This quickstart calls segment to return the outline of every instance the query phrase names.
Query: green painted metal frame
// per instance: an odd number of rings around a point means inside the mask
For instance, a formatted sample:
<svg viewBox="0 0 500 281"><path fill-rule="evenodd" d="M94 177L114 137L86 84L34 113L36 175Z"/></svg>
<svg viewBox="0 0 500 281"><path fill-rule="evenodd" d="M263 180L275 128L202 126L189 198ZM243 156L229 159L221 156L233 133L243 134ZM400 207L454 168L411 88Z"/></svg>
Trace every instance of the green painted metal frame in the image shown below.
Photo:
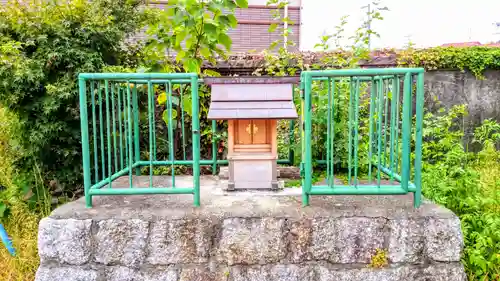
<svg viewBox="0 0 500 281"><path fill-rule="evenodd" d="M83 73L79 75L79 88L82 146L84 185L86 207L92 207L92 196L103 195L169 194L193 194L195 207L200 205L200 144L198 76L194 73ZM155 105L153 89L153 84L161 84L165 86L165 92L167 96L166 107L169 123L172 124L172 105L173 99L172 84L189 84L191 89L192 160L185 160L185 143L183 144L184 154L184 161L175 161L172 141L173 131L172 126L168 126L169 150L169 161L157 161L156 156L156 138L154 109ZM141 160L140 141L140 123L137 84L147 85L149 148L149 161ZM168 165L172 168L172 187L153 187L152 178L153 166ZM174 165L192 165L193 185L189 188L177 188L175 184ZM142 166L150 166L149 187L133 187L133 175L140 175ZM127 174L129 178L129 188L112 188L113 181ZM91 142L93 146L93 170L91 166ZM92 128L92 140L89 134L89 122ZM89 121L88 110L89 105L92 119ZM95 107L98 102L98 111ZM104 100L102 93L104 88ZM94 176L92 180L92 169ZM126 83L125 87L121 84Z"/></svg>
<svg viewBox="0 0 500 281"><path fill-rule="evenodd" d="M424 91L424 68L387 68L385 69L356 69L313 71L306 71L301 73L301 86L302 154L301 170L302 180L302 200L304 207L309 205L311 195L385 195L414 193L414 207L419 207L421 203L421 180L422 138ZM348 138L348 185L338 185L334 183L334 169L335 157L333 147L335 140L334 123L331 118L335 112L334 99L337 90L336 83L341 81L349 83ZM327 151L326 160L318 160L312 158L313 98L313 81L317 83L327 83L328 92L327 133ZM360 134L359 129L360 83L365 83L369 91L369 119L368 184L360 184L358 172L359 151L358 150ZM313 168L313 163L327 164L327 185L316 185L312 182ZM397 184L381 184L381 174L385 175ZM412 130L412 122L414 127L414 150L411 152ZM376 169L376 179L372 179L372 169ZM403 96L400 98L400 87L403 83ZM413 152L414 156L413 170L410 156ZM413 95L413 82L416 85L414 98ZM413 97L416 107L412 110Z"/></svg>

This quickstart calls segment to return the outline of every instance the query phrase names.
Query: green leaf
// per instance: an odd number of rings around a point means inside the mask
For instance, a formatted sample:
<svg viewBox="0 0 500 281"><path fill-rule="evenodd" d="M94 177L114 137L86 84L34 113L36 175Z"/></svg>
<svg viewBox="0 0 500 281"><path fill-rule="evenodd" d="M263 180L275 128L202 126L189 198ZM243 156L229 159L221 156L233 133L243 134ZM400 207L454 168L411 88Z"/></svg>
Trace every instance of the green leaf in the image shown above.
<svg viewBox="0 0 500 281"><path fill-rule="evenodd" d="M176 56L176 61L178 62L184 59L184 58L186 54L186 52L182 50L178 52Z"/></svg>
<svg viewBox="0 0 500 281"><path fill-rule="evenodd" d="M157 98L157 101L159 105L163 105L165 104L167 100L167 96L165 92L163 92L159 94Z"/></svg>
<svg viewBox="0 0 500 281"><path fill-rule="evenodd" d="M184 61L183 66L183 67L186 72L195 73L200 73L200 68L201 66L198 60L194 58L188 58Z"/></svg>
<svg viewBox="0 0 500 281"><path fill-rule="evenodd" d="M167 125L169 124L169 120L168 116L169 112L168 110L164 110L162 114L162 118ZM175 125L177 118L177 112L176 110L172 110L172 121Z"/></svg>
<svg viewBox="0 0 500 281"><path fill-rule="evenodd" d="M180 45L185 38L187 34L187 33L184 28L183 30L177 33L176 34L176 46L180 46Z"/></svg>
<svg viewBox="0 0 500 281"><path fill-rule="evenodd" d="M190 116L192 116L192 100L190 95L188 95L183 97L182 106L183 110Z"/></svg>
<svg viewBox="0 0 500 281"><path fill-rule="evenodd" d="M185 43L186 49L190 49L194 41L194 39L192 36L188 38Z"/></svg>
<svg viewBox="0 0 500 281"><path fill-rule="evenodd" d="M218 42L224 46L228 52L231 49L232 41L230 37L226 34L225 33L221 33L218 38Z"/></svg>
<svg viewBox="0 0 500 281"><path fill-rule="evenodd" d="M206 58L209 58L211 56L211 52L209 48L205 47L203 47L200 49L200 53Z"/></svg>
<svg viewBox="0 0 500 281"><path fill-rule="evenodd" d="M7 209L7 205L3 203L0 203L0 218L3 218L5 214L5 212Z"/></svg>
<svg viewBox="0 0 500 281"><path fill-rule="evenodd" d="M277 30L278 24L276 23L274 23L270 25L268 29L268 32L272 33L275 32L276 28Z"/></svg>
<svg viewBox="0 0 500 281"><path fill-rule="evenodd" d="M237 26L238 22L236 17L232 14L228 14L227 17L230 23L230 27L235 28Z"/></svg>
<svg viewBox="0 0 500 281"><path fill-rule="evenodd" d="M248 1L246 0L236 0L236 5L240 8L248 8Z"/></svg>
<svg viewBox="0 0 500 281"><path fill-rule="evenodd" d="M203 74L207 76L215 77L219 77L222 75L218 72L213 70L208 69L204 69L206 70L203 70Z"/></svg>
<svg viewBox="0 0 500 281"><path fill-rule="evenodd" d="M204 32L210 35L213 35L217 33L217 26L215 24L211 23L205 23L204 26Z"/></svg>

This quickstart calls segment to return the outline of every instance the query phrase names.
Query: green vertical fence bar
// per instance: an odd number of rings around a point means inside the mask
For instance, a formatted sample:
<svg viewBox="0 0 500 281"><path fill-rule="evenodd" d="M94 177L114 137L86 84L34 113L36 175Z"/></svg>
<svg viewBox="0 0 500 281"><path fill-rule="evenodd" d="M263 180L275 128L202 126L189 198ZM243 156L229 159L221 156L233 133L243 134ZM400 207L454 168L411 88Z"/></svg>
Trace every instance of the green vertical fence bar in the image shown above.
<svg viewBox="0 0 500 281"><path fill-rule="evenodd" d="M135 157L135 163L138 163L140 160L140 146L139 115L138 94L137 88L137 84L134 84L133 91L132 90L133 100L133 114L134 136L134 145L135 153L134 151ZM140 176L141 175L141 171L140 167L136 167L135 172L136 176Z"/></svg>
<svg viewBox="0 0 500 281"><path fill-rule="evenodd" d="M419 73L417 77L416 102L416 112L415 151L415 158L414 171L415 169L414 181L416 189L414 197L414 207L418 208L421 204L421 184L422 154L422 146L423 130L422 126L423 122L424 100L424 73Z"/></svg>
<svg viewBox="0 0 500 281"><path fill-rule="evenodd" d="M377 113L377 124L378 122L377 129L377 185L380 186L381 182L381 165L382 143L382 121L383 99L383 80L379 78L378 84Z"/></svg>
<svg viewBox="0 0 500 281"><path fill-rule="evenodd" d="M305 165L304 175L305 177L303 189L303 206L309 206L309 193L312 187L312 161L311 140L312 123L311 116L312 102L311 98L312 94L312 76L305 74L304 77L304 91L305 103L304 107L305 119L305 126L304 131L305 133L304 140L306 144L305 147L304 165Z"/></svg>
<svg viewBox="0 0 500 281"><path fill-rule="evenodd" d="M368 146L369 152L368 160L369 158L368 165L368 179L371 184L372 181L372 165L373 157L372 153L373 147L373 135L374 117L375 103L376 91L377 87L376 82L372 77L371 82L370 96L369 115L369 144Z"/></svg>
<svg viewBox="0 0 500 281"><path fill-rule="evenodd" d="M348 167L348 184L351 185L352 181L351 177L352 173L352 144L353 140L352 135L353 126L352 125L353 119L352 114L353 116L353 92L354 88L353 83L353 77L350 77L349 82L349 95L348 116Z"/></svg>
<svg viewBox="0 0 500 281"><path fill-rule="evenodd" d="M301 182L302 190L302 200L303 206L307 206L309 204L308 201L307 187L305 181L305 154L306 156L305 149L306 145L308 145L305 140L305 118L306 120L305 113L305 81L303 73L301 73L300 78L300 111L301 109L300 116L300 123L299 125L301 129L300 131L301 145L301 156L302 154L300 165Z"/></svg>
<svg viewBox="0 0 500 281"><path fill-rule="evenodd" d="M331 101L331 107L330 104L328 110L331 111L330 117L332 118L331 123L331 127L332 127L330 131L331 133L330 148L331 156L330 158L331 162L330 166L331 166L330 172L331 172L329 184L329 187L332 188L334 187L334 180L335 172L334 174L335 160L334 146L335 140L335 89L336 85L335 83L335 79L331 79L331 84L332 82L331 89L332 87L331 96L332 94Z"/></svg>
<svg viewBox="0 0 500 281"><path fill-rule="evenodd" d="M106 173L105 164L106 166L105 157L104 134L103 123L104 123L103 116L103 104L101 84L99 82L98 84L98 88L99 108L99 124L101 152L102 178L103 179L107 178L106 177Z"/></svg>
<svg viewBox="0 0 500 281"><path fill-rule="evenodd" d="M396 125L395 127L396 119L396 113L397 109L396 104L397 95L396 94L397 88L396 84L397 84L396 76L392 78L391 97L390 116L391 114L390 123L390 143L389 145L390 149L389 164L389 168L392 172L393 171L394 165L394 157L395 151L394 153L395 145L394 143L395 139L395 133ZM391 184L393 183L394 177L392 173L390 176L390 180Z"/></svg>
<svg viewBox="0 0 500 281"><path fill-rule="evenodd" d="M129 126L128 127L129 121L129 116L127 98L127 87L123 88L122 89L123 115L124 135L124 144L125 158L124 156L125 162L125 166L126 168L129 164L129 137L128 139L129 134L128 130Z"/></svg>
<svg viewBox="0 0 500 281"><path fill-rule="evenodd" d="M106 125L107 131L107 143L108 165L108 178L109 182L107 187L110 188L112 183L111 177L113 172L112 171L112 156L111 137L111 133L110 114L110 110L109 89L109 84L108 80L105 80L105 88L106 110L106 121L107 127Z"/></svg>
<svg viewBox="0 0 500 281"><path fill-rule="evenodd" d="M94 172L95 182L97 183L99 180L98 154L98 150L97 135L98 135L97 128L96 116L95 101L95 92L94 83L93 80L90 84L91 95L92 115L92 124L93 128L92 132L93 138L93 143L94 165Z"/></svg>
<svg viewBox="0 0 500 281"><path fill-rule="evenodd" d="M113 144L114 168L115 172L119 170L118 167L117 146L117 140L116 121L115 98L115 93L114 88L115 90L115 86L112 82L111 85L111 98L112 116L112 120L113 126L112 124L113 136Z"/></svg>
<svg viewBox="0 0 500 281"><path fill-rule="evenodd" d="M411 120L410 116L411 104L411 73L405 74L404 83L403 103L402 126L402 174L401 172L402 179L401 184L403 189L408 190L408 185L410 169L409 170L410 158L410 132Z"/></svg>
<svg viewBox="0 0 500 281"><path fill-rule="evenodd" d="M174 140L173 136L174 132L173 127L174 127L173 120L173 103L172 86L171 82L169 82L165 85L166 87L167 99L168 121L168 131L169 153L169 157L172 164L171 165L171 175L172 187L176 188L175 187L175 169L174 162L175 158L174 151Z"/></svg>
<svg viewBox="0 0 500 281"><path fill-rule="evenodd" d="M186 146L185 131L184 118L184 114L185 108L184 110L183 96L184 94L183 89L183 85L179 85L179 90L180 102L179 102L181 109L181 128L182 142L183 160L187 160L186 153Z"/></svg>
<svg viewBox="0 0 500 281"><path fill-rule="evenodd" d="M121 95L122 91L121 92L121 87L117 84L117 90L118 96L117 94L118 106L118 111L117 109L118 119L119 132L120 142L120 166L122 171L125 168L124 163L124 155L123 150L124 146L123 135L123 130L124 130L122 122L122 109L121 105L122 99Z"/></svg>
<svg viewBox="0 0 500 281"><path fill-rule="evenodd" d="M132 169L134 156L133 149L134 151L133 144L133 135L132 130L133 132L132 116L131 97L130 81L127 80L126 84L127 100L127 104L128 134L128 149L129 158L128 156L129 162L128 161L129 175L129 188L133 188L133 178Z"/></svg>
<svg viewBox="0 0 500 281"><path fill-rule="evenodd" d="M395 149L396 153L395 154L394 167L394 171L399 172L399 159L400 161L399 153L400 155L399 148L400 139L399 136L400 110L400 104L401 106L400 99L401 86L400 83L400 77L396 75L396 115L395 120L396 118L395 126L396 124L395 132L396 136L395 137L396 141L396 145Z"/></svg>
<svg viewBox="0 0 500 281"><path fill-rule="evenodd" d="M79 88L79 93L80 113L81 129L82 149L83 171L84 188L86 207L92 207L92 199L89 191L91 184L90 152L89 143L88 121L87 110L87 97L86 82L84 79L78 78Z"/></svg>
<svg viewBox="0 0 500 281"><path fill-rule="evenodd" d="M329 77L327 81L326 79L327 87L327 97L328 103L327 110L327 134L326 149L327 153L326 157L327 169L327 181L329 186L330 186L330 182L331 178L330 179L331 171L330 158L332 153L330 149L331 135L331 127L332 117L330 108L331 106L331 98L332 100L331 91L332 93L331 84L331 80Z"/></svg>
<svg viewBox="0 0 500 281"><path fill-rule="evenodd" d="M215 175L216 175L217 169L217 152L218 154L217 147L217 140L216 133L217 129L216 120L212 120L212 144L212 162L213 160L212 167L212 174Z"/></svg>
<svg viewBox="0 0 500 281"><path fill-rule="evenodd" d="M194 194L194 206L200 206L200 169L199 165L200 157L200 138L199 115L199 108L198 85L198 80L196 76L191 76L192 103L192 135L193 165L193 172Z"/></svg>
<svg viewBox="0 0 500 281"><path fill-rule="evenodd" d="M354 146L354 150L353 154L354 158L354 186L357 187L358 183L358 155L359 137L358 133L359 123L359 107L360 85L360 80L356 79L355 95L354 98L355 98L354 103L354 138L353 142Z"/></svg>
<svg viewBox="0 0 500 281"><path fill-rule="evenodd" d="M148 81L147 87L148 107L148 120L149 142L149 187L152 188L153 186L152 178L153 176L153 127L154 105L154 100L153 85L151 81Z"/></svg>
<svg viewBox="0 0 500 281"><path fill-rule="evenodd" d="M388 95L388 82L386 79L384 86L384 95L383 93L385 104L384 111L384 115L383 136L383 160L382 164L385 168L387 161L387 151L386 153L387 145L387 136L388 116L389 116L388 111L389 98Z"/></svg>
<svg viewBox="0 0 500 281"><path fill-rule="evenodd" d="M152 128L149 129L152 130L153 140L152 138L153 146L153 155L152 153L153 160L157 160L156 140L156 108L155 95L154 86L152 86L152 97L151 95L152 103ZM165 89L165 95L167 90L168 89Z"/></svg>

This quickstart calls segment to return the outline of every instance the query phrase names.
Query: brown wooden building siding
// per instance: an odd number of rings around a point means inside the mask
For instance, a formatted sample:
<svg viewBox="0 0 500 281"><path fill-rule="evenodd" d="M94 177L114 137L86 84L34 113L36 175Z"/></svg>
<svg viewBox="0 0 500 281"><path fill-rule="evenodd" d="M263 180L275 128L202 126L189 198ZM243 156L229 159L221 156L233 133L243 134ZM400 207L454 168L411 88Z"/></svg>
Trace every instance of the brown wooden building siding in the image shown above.
<svg viewBox="0 0 500 281"><path fill-rule="evenodd" d="M228 32L233 42L232 53L244 53L254 51L259 52L268 48L271 44L277 40L284 40L279 29L272 33L268 32L269 27L273 21L272 13L274 9L260 4L265 2L257 0L249 0L250 5L248 9L236 9L235 14L239 23L237 27ZM294 41L295 47L289 47L289 51L298 51L300 43L300 30L301 10L299 4L293 4L289 6L288 15L293 24L288 26L292 29L292 33L287 40ZM135 36L130 40L135 41L145 40L145 34L142 32ZM164 9L167 5L167 1L156 1L161 3L149 4ZM5 5L9 0L0 0L0 5ZM283 10L280 12L283 14Z"/></svg>

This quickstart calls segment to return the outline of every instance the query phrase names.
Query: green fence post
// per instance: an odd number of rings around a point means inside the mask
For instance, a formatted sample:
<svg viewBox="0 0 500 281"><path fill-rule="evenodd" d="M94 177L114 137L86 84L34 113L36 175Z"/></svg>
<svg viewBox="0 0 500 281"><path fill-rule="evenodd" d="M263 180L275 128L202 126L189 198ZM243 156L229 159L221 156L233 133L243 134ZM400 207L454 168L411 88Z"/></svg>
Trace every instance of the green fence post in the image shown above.
<svg viewBox="0 0 500 281"><path fill-rule="evenodd" d="M193 172L194 194L194 206L200 206L200 156L200 139L199 116L199 107L198 84L198 78L196 74L192 74L191 79L192 113L192 129L193 139L192 143L193 155Z"/></svg>
<svg viewBox="0 0 500 281"><path fill-rule="evenodd" d="M404 81L403 104L403 111L402 116L403 120L402 129L402 164L402 179L401 184L403 189L408 190L408 185L410 169L410 145L411 129L410 131L411 123L411 117L410 113L412 100L411 99L411 73L407 72L405 75Z"/></svg>
<svg viewBox="0 0 500 281"><path fill-rule="evenodd" d="M217 128L216 124L216 120L212 120L212 162L213 160L212 167L212 174L215 175L216 175L217 169L217 141L216 132Z"/></svg>
<svg viewBox="0 0 500 281"><path fill-rule="evenodd" d="M305 137L304 139L305 143L305 158L304 156L305 164L305 172L304 170L305 179L303 189L303 206L309 206L309 194L311 190L312 186L312 161L311 140L312 122L311 118L312 104L312 77L306 73L304 75L304 88L305 106L304 104L305 121L304 125Z"/></svg>
<svg viewBox="0 0 500 281"><path fill-rule="evenodd" d="M82 147L83 169L84 184L84 188L86 207L92 207L92 197L90 194L91 179L90 170L90 153L89 146L88 123L87 110L86 83L85 79L79 78L79 92L80 114L81 127Z"/></svg>
<svg viewBox="0 0 500 281"><path fill-rule="evenodd" d="M414 207L418 208L421 204L421 186L422 152L422 142L423 134L422 130L423 122L424 98L424 73L419 73L417 77L416 102L416 124L415 157L415 162L414 166L415 172L415 177L414 179L416 190L414 194Z"/></svg>

